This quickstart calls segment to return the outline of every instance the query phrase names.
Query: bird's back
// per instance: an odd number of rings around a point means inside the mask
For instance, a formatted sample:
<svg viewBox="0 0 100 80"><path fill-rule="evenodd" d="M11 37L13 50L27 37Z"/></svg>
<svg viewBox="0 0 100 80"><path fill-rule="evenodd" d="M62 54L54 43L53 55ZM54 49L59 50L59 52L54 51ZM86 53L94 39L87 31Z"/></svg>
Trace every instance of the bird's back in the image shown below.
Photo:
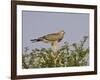
<svg viewBox="0 0 100 80"><path fill-rule="evenodd" d="M57 41L62 38L64 38L62 37L64 36L59 33L52 33L54 34L49 34L43 37L47 40L52 41Z"/></svg>

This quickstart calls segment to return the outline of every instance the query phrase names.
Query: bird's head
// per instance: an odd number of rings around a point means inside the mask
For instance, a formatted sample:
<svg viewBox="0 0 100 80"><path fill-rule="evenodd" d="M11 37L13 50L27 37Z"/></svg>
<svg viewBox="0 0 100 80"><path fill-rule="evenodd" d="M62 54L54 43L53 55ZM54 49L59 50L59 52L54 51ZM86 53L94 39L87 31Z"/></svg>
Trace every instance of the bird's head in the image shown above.
<svg viewBox="0 0 100 80"><path fill-rule="evenodd" d="M60 32L61 34L65 34L64 30L61 30Z"/></svg>

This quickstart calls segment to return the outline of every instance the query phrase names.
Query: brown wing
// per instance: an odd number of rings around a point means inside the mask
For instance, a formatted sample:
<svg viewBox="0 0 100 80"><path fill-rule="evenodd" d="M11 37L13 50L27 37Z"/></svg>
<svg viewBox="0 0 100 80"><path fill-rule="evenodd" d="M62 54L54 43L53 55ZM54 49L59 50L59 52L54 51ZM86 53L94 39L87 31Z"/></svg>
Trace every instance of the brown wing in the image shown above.
<svg viewBox="0 0 100 80"><path fill-rule="evenodd" d="M49 34L42 37L46 39L46 40L53 41L57 41L59 38L59 33L51 33L53 34Z"/></svg>

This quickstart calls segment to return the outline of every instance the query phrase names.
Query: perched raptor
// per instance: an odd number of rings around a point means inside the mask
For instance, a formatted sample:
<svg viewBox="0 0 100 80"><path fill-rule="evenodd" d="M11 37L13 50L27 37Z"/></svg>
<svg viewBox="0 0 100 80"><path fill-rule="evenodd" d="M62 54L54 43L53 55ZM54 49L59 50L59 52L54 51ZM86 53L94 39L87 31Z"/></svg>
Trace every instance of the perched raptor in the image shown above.
<svg viewBox="0 0 100 80"><path fill-rule="evenodd" d="M57 49L57 43L61 41L63 38L65 33L62 29L62 31L55 33L48 34L43 36L36 39L34 39L30 40L34 43L35 42L41 42L39 41L46 43L51 43L51 45L53 49Z"/></svg>

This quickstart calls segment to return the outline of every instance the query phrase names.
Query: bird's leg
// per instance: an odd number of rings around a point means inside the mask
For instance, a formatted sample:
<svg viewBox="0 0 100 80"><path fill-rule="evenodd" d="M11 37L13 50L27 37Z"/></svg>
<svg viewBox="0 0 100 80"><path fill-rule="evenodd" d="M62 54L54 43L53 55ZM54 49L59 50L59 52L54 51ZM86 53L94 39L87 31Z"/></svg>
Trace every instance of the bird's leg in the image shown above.
<svg viewBox="0 0 100 80"><path fill-rule="evenodd" d="M55 41L54 45L55 45L54 49L57 50L57 41Z"/></svg>
<svg viewBox="0 0 100 80"><path fill-rule="evenodd" d="M51 44L53 51L57 51L57 41L53 41Z"/></svg>

